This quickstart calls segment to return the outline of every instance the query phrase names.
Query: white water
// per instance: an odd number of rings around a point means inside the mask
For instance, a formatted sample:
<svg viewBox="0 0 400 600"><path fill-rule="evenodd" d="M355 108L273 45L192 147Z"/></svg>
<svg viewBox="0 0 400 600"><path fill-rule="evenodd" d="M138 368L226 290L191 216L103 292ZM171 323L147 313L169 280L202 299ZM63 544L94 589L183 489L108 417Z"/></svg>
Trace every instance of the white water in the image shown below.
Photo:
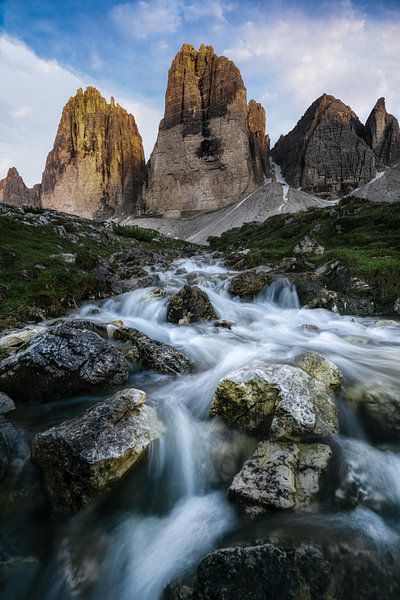
<svg viewBox="0 0 400 600"><path fill-rule="evenodd" d="M228 533L234 530L237 521L224 491L243 460L251 451L253 442L243 435L228 430L222 425L207 418L212 395L219 380L230 371L256 360L293 363L302 352L316 351L329 358L341 368L348 383L380 380L397 386L400 360L400 325L377 326L375 320L343 317L324 310L300 309L296 290L286 280L268 286L252 303L241 302L227 293L227 284L230 274L221 262L204 258L176 260L168 272L160 273L161 285L169 295L177 291L188 281L206 290L219 317L234 321L232 330L218 329L211 323L178 326L167 323L165 317L168 297L154 298L150 289L137 290L96 305L86 305L77 316L108 323L117 319L183 351L196 365L196 373L175 378L147 373L133 375L133 384L147 391L149 401L157 410L166 427L166 434L152 449L148 465L146 491L152 501L157 500L160 506L152 508L151 501L145 509L132 499L132 507L107 536L107 550L101 560L92 595L84 597L153 600L159 598L166 584L191 568ZM367 508L320 517L327 527L350 527L357 531L369 532L383 543L397 542L398 536L377 513L384 503L400 507L400 458L374 449L364 442L337 439L348 461L357 461L357 468L364 472L367 485L385 497L380 503L366 502ZM77 542L75 553L84 551Z"/></svg>

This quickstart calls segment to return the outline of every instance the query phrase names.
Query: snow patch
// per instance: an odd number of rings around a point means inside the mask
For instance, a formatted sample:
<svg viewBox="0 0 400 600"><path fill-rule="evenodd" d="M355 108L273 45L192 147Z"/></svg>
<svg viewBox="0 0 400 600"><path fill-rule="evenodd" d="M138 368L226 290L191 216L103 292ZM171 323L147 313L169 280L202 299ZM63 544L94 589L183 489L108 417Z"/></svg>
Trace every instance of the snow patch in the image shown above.
<svg viewBox="0 0 400 600"><path fill-rule="evenodd" d="M273 171L275 178L278 183L282 185L282 189L283 203L279 206L278 211L280 213L282 212L284 207L288 202L288 198L289 186L283 176L282 173L281 167L274 162L275 161L270 160L271 167Z"/></svg>

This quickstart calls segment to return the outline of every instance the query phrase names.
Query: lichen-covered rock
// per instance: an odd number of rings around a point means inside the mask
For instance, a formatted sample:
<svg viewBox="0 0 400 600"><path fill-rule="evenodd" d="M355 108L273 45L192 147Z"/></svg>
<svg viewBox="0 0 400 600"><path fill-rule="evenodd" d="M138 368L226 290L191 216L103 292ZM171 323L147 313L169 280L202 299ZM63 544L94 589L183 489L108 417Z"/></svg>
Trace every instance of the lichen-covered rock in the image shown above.
<svg viewBox="0 0 400 600"><path fill-rule="evenodd" d="M175 57L169 72L165 103L165 113L160 125L156 144L150 158L147 181L143 193L146 213L179 215L183 212L218 209L250 193L263 183L265 173L269 171L268 157L269 141L265 135L265 112L262 106L253 101L247 104L246 90L238 68L225 56L217 56L211 46L201 45L198 51L192 45L184 44Z"/></svg>
<svg viewBox="0 0 400 600"><path fill-rule="evenodd" d="M350 387L346 391L346 399L366 422L367 426L374 436L386 438L389 437L400 438L400 390L382 381L375 381L362 384L357 384Z"/></svg>
<svg viewBox="0 0 400 600"><path fill-rule="evenodd" d="M228 291L233 295L239 296L244 299L251 299L260 292L265 286L270 284L274 280L270 273L266 270L258 268L259 269L252 269L239 274L233 277L229 283Z"/></svg>
<svg viewBox="0 0 400 600"><path fill-rule="evenodd" d="M206 292L195 286L185 285L176 295L172 296L168 303L167 310L167 321L179 324L187 324L199 321L207 321L217 319L217 316Z"/></svg>
<svg viewBox="0 0 400 600"><path fill-rule="evenodd" d="M20 330L16 330L5 335L0 337L0 358L7 356L19 350L25 346L36 336L43 332L45 328L32 327Z"/></svg>
<svg viewBox="0 0 400 600"><path fill-rule="evenodd" d="M280 138L272 151L273 158L281 166L283 175L289 184L315 195L330 197L337 197L345 194L371 180L375 175L381 162L364 139L364 128L355 113L341 101L324 93L311 105L292 131Z"/></svg>
<svg viewBox="0 0 400 600"><path fill-rule="evenodd" d="M328 388L334 391L338 391L341 387L344 380L343 375L338 367L330 360L316 353L309 353L300 357L297 363L297 366L322 383Z"/></svg>
<svg viewBox="0 0 400 600"><path fill-rule="evenodd" d="M34 338L27 348L6 358L0 362L0 389L11 396L15 401L38 400L53 400L81 392L97 392L108 386L123 384L128 378L128 365L121 352L94 332L76 329L64 323Z"/></svg>
<svg viewBox="0 0 400 600"><path fill-rule="evenodd" d="M115 328L111 330L112 338L129 344L129 352L133 352L136 360L138 360L143 368L150 369L167 374L178 374L187 373L193 370L193 365L189 359L182 353L171 346L152 339L138 330L132 328L125 327L121 328Z"/></svg>
<svg viewBox="0 0 400 600"><path fill-rule="evenodd" d="M385 104L385 98L381 97L377 101L366 122L365 127L365 137L366 141L371 148L384 165L389 166L396 164L400 158L400 131L399 124L396 118L387 112Z"/></svg>
<svg viewBox="0 0 400 600"><path fill-rule="evenodd" d="M85 91L80 90L65 105L53 147L48 156L42 180L42 206L88 218L105 218L115 214L129 214L141 212L139 198L145 171L144 153L141 139L133 116L112 100L108 104L95 87L88 87Z"/></svg>
<svg viewBox="0 0 400 600"><path fill-rule="evenodd" d="M301 369L287 365L277 365L265 363L257 363L230 373L219 382L211 404L210 416L220 416L230 425L249 432L269 436L271 440L299 440L308 436L317 437L334 434L338 431L337 409L332 395L324 385Z"/></svg>
<svg viewBox="0 0 400 600"><path fill-rule="evenodd" d="M4 179L0 180L0 202L19 207L27 206L40 207L41 185L36 185L32 188L27 188L22 178L15 167L11 167L8 171L7 175Z"/></svg>
<svg viewBox="0 0 400 600"><path fill-rule="evenodd" d="M320 477L326 470L331 454L329 446L322 444L309 444L265 441L260 443L251 457L244 464L241 470L234 478L229 490L229 495L231 499L245 506L248 513L253 514L260 511L301 508L308 506L317 496L320 490Z"/></svg>
<svg viewBox="0 0 400 600"><path fill-rule="evenodd" d="M327 540L322 544L299 543L282 540L266 540L266 543L241 547L222 548L211 553L204 558L198 567L196 576L191 586L174 585L169 587L168 600L281 600L359 600L363 598L372 598L382 600L397 600L400 594L400 580L398 562L391 551L382 549L378 552L374 543L364 542L360 548L354 547L349 543L338 544Z"/></svg>
<svg viewBox="0 0 400 600"><path fill-rule="evenodd" d="M117 393L110 398L97 404L79 416L35 436L32 446L33 461L42 469L45 488L54 509L63 512L75 511L90 502L117 481L134 465L143 458L149 446L162 432L162 426L158 420L154 409L145 405L146 394L142 391L131 388Z"/></svg>

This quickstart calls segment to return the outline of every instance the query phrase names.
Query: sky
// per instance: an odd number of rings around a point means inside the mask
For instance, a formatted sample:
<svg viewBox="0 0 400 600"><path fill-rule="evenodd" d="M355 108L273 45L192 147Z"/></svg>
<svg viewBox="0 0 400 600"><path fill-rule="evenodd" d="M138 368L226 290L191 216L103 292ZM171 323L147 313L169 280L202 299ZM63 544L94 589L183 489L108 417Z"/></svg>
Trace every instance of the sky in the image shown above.
<svg viewBox="0 0 400 600"><path fill-rule="evenodd" d="M248 99L254 98L265 106L267 117L267 130L273 142L293 127L309 105L324 92L334 95L352 107L364 122L378 97L385 96L388 110L400 118L400 0L134 0L0 0L0 178L4 177L9 166L16 166L28 185L39 183L48 151L52 146L63 105L79 86L95 85L108 99L112 96L135 116L148 158L153 148L163 111L168 69L174 56L184 42L199 47L201 43L211 44L217 53L226 55L238 65L248 91Z"/></svg>

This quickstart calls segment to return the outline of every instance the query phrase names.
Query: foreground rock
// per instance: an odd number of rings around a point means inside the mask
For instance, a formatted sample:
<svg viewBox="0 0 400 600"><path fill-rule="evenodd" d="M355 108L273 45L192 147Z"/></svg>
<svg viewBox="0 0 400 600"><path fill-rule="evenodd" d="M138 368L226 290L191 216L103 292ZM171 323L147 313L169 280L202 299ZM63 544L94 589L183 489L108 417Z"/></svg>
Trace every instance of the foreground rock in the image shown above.
<svg viewBox="0 0 400 600"><path fill-rule="evenodd" d="M233 277L229 284L228 291L233 295L238 296L243 299L251 299L260 292L266 285L270 284L273 279L267 270L260 269L253 269L239 274Z"/></svg>
<svg viewBox="0 0 400 600"><path fill-rule="evenodd" d="M338 420L336 407L332 395L322 383L301 369L287 365L277 365L266 363L257 363L228 374L218 385L210 409L210 416L220 416L230 425L251 433L269 436L271 440L290 440L297 441L307 436L317 437L335 434L338 430Z"/></svg>
<svg viewBox="0 0 400 600"><path fill-rule="evenodd" d="M331 361L316 353L309 353L299 358L297 366L319 381L328 389L330 389L335 392L339 391L344 381L343 375L338 367Z"/></svg>
<svg viewBox="0 0 400 600"><path fill-rule="evenodd" d="M189 324L193 322L215 320L217 316L207 294L202 290L196 286L185 285L179 292L170 299L167 308L167 321L178 324Z"/></svg>
<svg viewBox="0 0 400 600"><path fill-rule="evenodd" d="M143 458L149 446L162 432L162 427L153 408L145 406L146 393L132 388L117 393L109 399L96 405L79 416L34 437L32 448L33 461L41 467L46 491L55 510L65 512L76 511L91 501L123 476L126 471Z"/></svg>
<svg viewBox="0 0 400 600"><path fill-rule="evenodd" d="M0 389L17 401L36 400L53 400L81 392L97 392L108 386L123 384L128 378L128 366L123 354L94 332L76 329L64 323L49 331L34 338L27 348L12 355L0 362Z"/></svg>
<svg viewBox="0 0 400 600"><path fill-rule="evenodd" d="M198 51L192 45L184 44L175 57L168 75L164 117L160 124L157 140L148 165L148 176L143 192L146 213L176 216L193 211L213 210L223 207L252 192L264 183L264 174L269 171L268 157L269 141L265 135L265 112L262 106L253 101L247 104L246 89L238 69L233 62L222 56L217 56L211 46L202 45Z"/></svg>
<svg viewBox="0 0 400 600"><path fill-rule="evenodd" d="M28 328L14 331L1 337L0 338L0 358L7 356L21 349L27 345L33 338L43 332L45 328L35 328L31 327L33 328Z"/></svg>
<svg viewBox="0 0 400 600"><path fill-rule="evenodd" d="M246 512L252 515L264 510L292 509L306 507L316 498L320 490L320 477L326 471L331 454L329 446L322 444L311 444L276 442L261 442L252 457L246 461L242 469L235 477L229 489L229 495L231 499L238 502L246 507Z"/></svg>
<svg viewBox="0 0 400 600"><path fill-rule="evenodd" d="M398 389L382 382L377 381L372 383L360 384L350 387L346 392L346 400L351 404L358 414L364 421L370 433L376 437L384 439L388 437L398 439L400 439L400 393Z"/></svg>
<svg viewBox="0 0 400 600"><path fill-rule="evenodd" d="M170 374L178 374L187 373L193 370L193 365L189 359L182 353L171 346L152 339L138 330L131 328L122 327L124 328L111 328L111 338L128 343L130 361L139 361L141 366L146 369L151 369L161 373Z"/></svg>
<svg viewBox="0 0 400 600"><path fill-rule="evenodd" d="M354 548L349 544L298 544L282 541L270 541L261 545L227 548L215 551L204 558L197 569L197 575L191 587L177 584L171 585L165 598L169 600L181 600L188 598L192 600L332 600L358 600L362 598L373 598L379 600L397 600L400 594L400 580L397 562L388 551L377 552L373 545L364 543L360 549Z"/></svg>

